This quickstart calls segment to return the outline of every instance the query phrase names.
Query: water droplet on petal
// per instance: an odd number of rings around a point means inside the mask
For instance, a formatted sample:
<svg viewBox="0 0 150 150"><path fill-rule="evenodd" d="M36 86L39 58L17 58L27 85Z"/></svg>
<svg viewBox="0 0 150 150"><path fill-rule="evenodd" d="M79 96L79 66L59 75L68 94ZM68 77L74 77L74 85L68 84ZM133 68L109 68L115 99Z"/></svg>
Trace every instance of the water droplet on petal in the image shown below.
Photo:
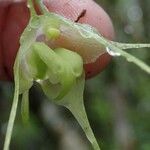
<svg viewBox="0 0 150 150"><path fill-rule="evenodd" d="M121 56L121 54L117 52L116 52L110 48L108 47L106 47L106 51L107 51L109 55L114 56Z"/></svg>

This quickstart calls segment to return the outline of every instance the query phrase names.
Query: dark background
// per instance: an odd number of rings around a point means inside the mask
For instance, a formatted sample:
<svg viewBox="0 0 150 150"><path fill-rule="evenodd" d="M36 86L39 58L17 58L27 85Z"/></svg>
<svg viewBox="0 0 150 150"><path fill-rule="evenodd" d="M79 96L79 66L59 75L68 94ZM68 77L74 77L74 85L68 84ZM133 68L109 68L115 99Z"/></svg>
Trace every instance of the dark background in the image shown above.
<svg viewBox="0 0 150 150"><path fill-rule="evenodd" d="M94 78L86 82L85 93L85 104L90 123L97 139L102 149L103 150L150 150L150 78L148 74L144 72L132 63L126 62L124 58L118 57L120 58L114 58L109 66L100 74ZM19 107L14 129L11 146L10 150L88 150L92 149L82 130L70 112L62 107L52 104L43 94L40 88L36 85L30 90L30 121L28 125L24 125L21 120L20 111L20 107ZM150 0L97 0L110 16L112 19L116 33L116 40L122 42L150 42ZM0 82L0 149L2 149L3 142L13 96L13 83ZM131 53L137 57L150 64L150 54L148 49L142 49L140 50L130 50Z"/></svg>

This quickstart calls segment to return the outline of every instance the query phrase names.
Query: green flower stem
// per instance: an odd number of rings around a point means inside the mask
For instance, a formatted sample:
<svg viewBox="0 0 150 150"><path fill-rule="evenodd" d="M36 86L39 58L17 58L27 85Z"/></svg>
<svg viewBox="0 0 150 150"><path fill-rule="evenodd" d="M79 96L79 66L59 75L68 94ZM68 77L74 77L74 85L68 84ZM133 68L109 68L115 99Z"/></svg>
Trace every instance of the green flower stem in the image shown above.
<svg viewBox="0 0 150 150"><path fill-rule="evenodd" d="M29 7L31 16L35 16L36 14L36 12L34 8L32 0L28 0L27 6Z"/></svg>
<svg viewBox="0 0 150 150"><path fill-rule="evenodd" d="M43 4L43 0L36 0L36 2L40 8L43 14L45 14L49 12L45 5Z"/></svg>
<svg viewBox="0 0 150 150"><path fill-rule="evenodd" d="M132 62L138 66L143 70L149 74L150 74L150 67L145 63L139 59L134 56L130 54L115 46L110 44L107 44L110 46L107 46L111 48L109 49L113 49L112 50L121 54L121 56L125 57L128 62Z"/></svg>
<svg viewBox="0 0 150 150"><path fill-rule="evenodd" d="M104 46L109 48L113 51L121 54L121 56L123 56L128 62L132 62L138 66L143 70L149 74L150 74L150 67L145 63L139 59L132 55L122 50L122 49L126 49L125 47L131 48L132 45L132 48L141 48L142 46L145 47L149 47L150 45L148 44L136 44L138 45L134 44L123 44L117 43L116 45L116 42L111 42L103 37L101 36L97 36L97 39L98 37L100 43L104 45Z"/></svg>
<svg viewBox="0 0 150 150"><path fill-rule="evenodd" d="M13 102L10 114L7 128L5 140L3 150L9 150L10 141L11 141L12 132L13 128L16 115L17 109L19 98L19 70L17 69L15 73L15 90L14 95ZM19 64L17 61L17 66L19 66Z"/></svg>
<svg viewBox="0 0 150 150"><path fill-rule="evenodd" d="M126 52L121 50L122 49L116 48L114 49L121 54L121 56L125 57L126 58L128 62L132 62L138 66L143 70L149 74L150 74L150 67L145 63L139 59L132 55Z"/></svg>
<svg viewBox="0 0 150 150"><path fill-rule="evenodd" d="M150 44L144 43L139 43L135 44L131 43L123 43L115 42L111 41L112 44L122 49L133 49L146 48L150 48Z"/></svg>

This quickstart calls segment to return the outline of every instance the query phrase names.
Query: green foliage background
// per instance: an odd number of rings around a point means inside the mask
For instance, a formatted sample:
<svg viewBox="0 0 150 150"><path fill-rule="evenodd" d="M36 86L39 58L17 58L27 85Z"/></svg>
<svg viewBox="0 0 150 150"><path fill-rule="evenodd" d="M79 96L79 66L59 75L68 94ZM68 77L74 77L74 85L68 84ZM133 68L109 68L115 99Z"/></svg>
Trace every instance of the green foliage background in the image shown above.
<svg viewBox="0 0 150 150"><path fill-rule="evenodd" d="M122 58L113 58L111 64L100 74L94 78L87 81L85 91L85 103L88 116L95 135L99 142L103 150L150 150L150 79L149 75L144 72L133 64L127 62ZM51 104L43 94L37 84L35 87L31 89L30 96L30 102L31 116L29 124L25 125L21 122L20 110L18 108L18 113L13 134L11 146L10 150L88 150L92 149L84 134L78 124L68 110L56 105ZM150 0L97 0L110 16L112 19L116 33L116 41L125 42L150 42ZM6 127L11 105L13 94L13 83L0 82L0 149L2 149ZM149 64L150 64L150 55L149 50L143 49L141 50L131 50L131 53Z"/></svg>

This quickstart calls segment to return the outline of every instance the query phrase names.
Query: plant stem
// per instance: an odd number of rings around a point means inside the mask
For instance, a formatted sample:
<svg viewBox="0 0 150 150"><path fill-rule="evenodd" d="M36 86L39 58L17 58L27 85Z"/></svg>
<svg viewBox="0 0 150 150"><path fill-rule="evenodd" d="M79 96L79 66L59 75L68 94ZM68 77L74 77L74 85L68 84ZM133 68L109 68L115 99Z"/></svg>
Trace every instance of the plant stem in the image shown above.
<svg viewBox="0 0 150 150"><path fill-rule="evenodd" d="M28 1L27 5L30 10L31 16L35 16L36 14L36 12L34 8L32 0L28 0Z"/></svg>
<svg viewBox="0 0 150 150"><path fill-rule="evenodd" d="M18 68L19 64L17 60L16 64L17 70L16 68L15 81L15 90L14 95L13 102L10 114L7 128L5 140L3 150L9 150L10 141L11 141L12 132L13 128L16 115L17 109L19 98L19 69L18 71L19 67Z"/></svg>
<svg viewBox="0 0 150 150"><path fill-rule="evenodd" d="M15 85L15 92L12 106L10 115L7 128L5 140L4 146L3 150L8 150L9 148L11 137L13 128L16 115L18 103L19 95L19 90L17 85Z"/></svg>
<svg viewBox="0 0 150 150"><path fill-rule="evenodd" d="M147 72L149 75L150 73L150 67L142 61L134 56L124 51L122 51L122 50L117 48L116 50L116 48L114 49L118 52L120 52L121 56L125 57L126 58L128 62L132 62L138 66L143 70Z"/></svg>
<svg viewBox="0 0 150 150"><path fill-rule="evenodd" d="M122 49L133 49L146 48L150 48L150 44L144 43L139 43L135 44L131 43L123 43L115 42L111 41L112 44Z"/></svg>
<svg viewBox="0 0 150 150"><path fill-rule="evenodd" d="M45 5L43 4L43 0L36 0L36 2L40 8L43 14L45 14L49 12Z"/></svg>
<svg viewBox="0 0 150 150"><path fill-rule="evenodd" d="M122 50L122 49L124 49L129 48L137 48L146 47L150 47L150 44L126 44L113 42L108 40L101 36L97 36L97 39L98 37L100 43L104 45L104 46L109 48L113 51L121 54L121 56L123 56L128 62L132 62L138 66L143 70L149 74L150 74L150 67L145 63L139 59L132 55ZM121 49L120 47L121 47L123 48Z"/></svg>

